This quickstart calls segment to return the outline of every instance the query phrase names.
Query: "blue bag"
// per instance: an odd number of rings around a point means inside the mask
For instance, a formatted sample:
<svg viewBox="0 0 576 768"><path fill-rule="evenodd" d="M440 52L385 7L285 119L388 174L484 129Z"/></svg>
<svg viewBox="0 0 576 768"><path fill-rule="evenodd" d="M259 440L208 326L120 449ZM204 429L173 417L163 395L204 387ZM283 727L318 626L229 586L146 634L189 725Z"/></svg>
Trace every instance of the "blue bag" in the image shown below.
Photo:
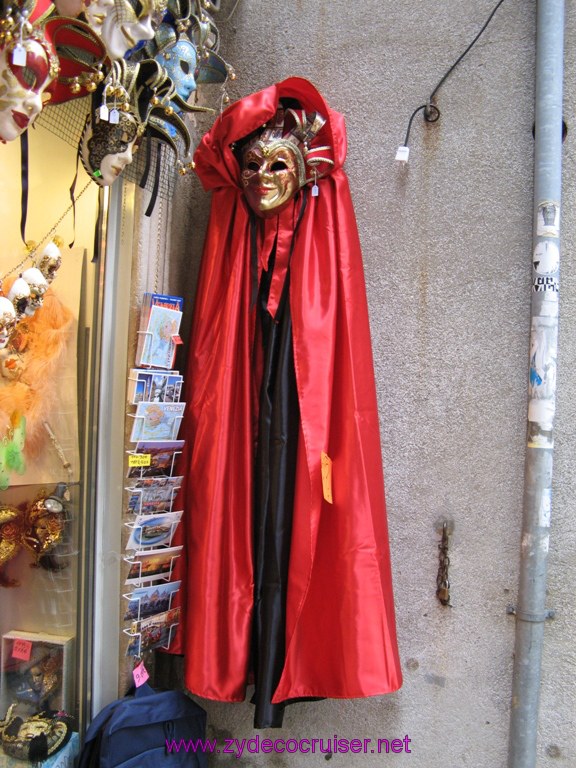
<svg viewBox="0 0 576 768"><path fill-rule="evenodd" d="M159 768L163 766L174 768L207 768L207 757L203 750L206 722L206 712L183 692L173 690L157 692L146 683L135 690L135 695L130 695L112 702L101 710L89 726L81 754L78 768ZM197 750L189 745L199 744ZM174 748L174 743L182 748Z"/></svg>

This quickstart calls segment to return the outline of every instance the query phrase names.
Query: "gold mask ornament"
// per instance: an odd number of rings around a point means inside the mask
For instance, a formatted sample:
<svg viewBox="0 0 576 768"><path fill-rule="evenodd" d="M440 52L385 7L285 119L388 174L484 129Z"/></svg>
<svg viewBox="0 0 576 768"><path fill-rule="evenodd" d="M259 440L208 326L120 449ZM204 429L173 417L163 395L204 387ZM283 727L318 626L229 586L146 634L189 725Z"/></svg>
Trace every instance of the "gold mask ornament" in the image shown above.
<svg viewBox="0 0 576 768"><path fill-rule="evenodd" d="M22 545L22 538L24 526L24 517L21 511L17 508L10 505L1 504L0 509L0 586L9 587L18 586L19 582L4 575L3 569L7 562L14 558L18 553Z"/></svg>
<svg viewBox="0 0 576 768"><path fill-rule="evenodd" d="M35 555L35 565L41 565L43 557L51 552L55 545L61 541L64 531L66 519L66 513L63 500L54 495L38 498L27 510L27 529L23 538L23 545Z"/></svg>
<svg viewBox="0 0 576 768"><path fill-rule="evenodd" d="M330 147L310 147L311 143L326 122L319 113L307 113L301 110L279 108L272 119L255 138L249 139L242 152L242 163L241 180L248 205L259 217L268 218L277 215L286 208L301 187L313 181L312 196L318 193L317 181L324 173L318 170L322 163L333 167L333 161L325 155Z"/></svg>
<svg viewBox="0 0 576 768"><path fill-rule="evenodd" d="M13 714L17 705L11 704L4 720L0 720L0 740L4 753L12 757L35 765L53 755L63 748L70 739L73 729L73 718L64 712L43 711L26 718Z"/></svg>

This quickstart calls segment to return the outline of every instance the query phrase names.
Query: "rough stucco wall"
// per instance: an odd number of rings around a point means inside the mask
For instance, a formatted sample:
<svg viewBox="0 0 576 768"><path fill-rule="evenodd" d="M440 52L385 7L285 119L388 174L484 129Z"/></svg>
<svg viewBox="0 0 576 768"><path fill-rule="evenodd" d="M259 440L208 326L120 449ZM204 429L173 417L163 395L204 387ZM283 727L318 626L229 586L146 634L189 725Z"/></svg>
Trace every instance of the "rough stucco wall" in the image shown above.
<svg viewBox="0 0 576 768"><path fill-rule="evenodd" d="M283 730L259 732L268 738L410 738L411 754L333 754L330 766L376 766L384 763L415 768L454 766L492 768L506 764L515 621L505 610L516 598L522 506L531 271L533 112L535 4L510 0L501 6L483 37L444 84L437 101L442 116L436 125L413 121L410 164L404 169L394 162L395 149L403 141L409 117L477 33L495 4L492 0L414 3L281 0L241 0L230 23L221 23L234 3L223 0L220 21L224 54L239 72L230 94L235 99L293 74L310 78L347 121L349 145L347 164L363 249L378 392L400 648L405 681L400 693L375 699L294 704L287 709ZM573 618L576 607L575 532L571 505L576 483L574 452L576 371L575 183L573 90L576 71L573 48L576 2L567 2L565 175L553 521L550 552L548 605L558 616L546 625L539 727L538 766L576 765L576 696ZM208 199L195 183L185 226L178 215L179 248L171 250L179 278L193 291ZM253 737L251 704L233 705L202 701L208 712L210 737L243 739ZM452 522L451 556L452 608L442 608L435 598L440 520ZM292 768L325 764L328 755L245 754L241 760L221 754L212 758L212 765L286 766Z"/></svg>

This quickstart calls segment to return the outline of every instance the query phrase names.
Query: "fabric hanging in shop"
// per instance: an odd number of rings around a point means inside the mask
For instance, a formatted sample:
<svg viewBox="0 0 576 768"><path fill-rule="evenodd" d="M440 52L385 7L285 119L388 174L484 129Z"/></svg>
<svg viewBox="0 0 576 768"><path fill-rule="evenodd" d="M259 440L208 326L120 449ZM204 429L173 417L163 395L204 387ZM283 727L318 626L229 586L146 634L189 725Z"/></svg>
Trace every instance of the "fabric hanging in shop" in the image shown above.
<svg viewBox="0 0 576 768"><path fill-rule="evenodd" d="M213 197L195 304L187 378L187 412L181 435L187 440L183 459L186 550L184 621L173 651L185 654L185 682L190 692L222 701L242 701L254 682L255 727L280 727L285 704L301 699L362 697L389 693L401 687L401 673L396 637L377 406L361 250L347 178L342 167L347 150L344 117L330 109L316 88L303 78L291 78L232 104L217 120L196 151L195 161L200 180ZM239 157L243 140L269 127L283 110L302 115L302 125L287 140L299 143L299 192L271 215L256 216L246 197ZM324 118L306 135L307 120L318 114Z"/></svg>

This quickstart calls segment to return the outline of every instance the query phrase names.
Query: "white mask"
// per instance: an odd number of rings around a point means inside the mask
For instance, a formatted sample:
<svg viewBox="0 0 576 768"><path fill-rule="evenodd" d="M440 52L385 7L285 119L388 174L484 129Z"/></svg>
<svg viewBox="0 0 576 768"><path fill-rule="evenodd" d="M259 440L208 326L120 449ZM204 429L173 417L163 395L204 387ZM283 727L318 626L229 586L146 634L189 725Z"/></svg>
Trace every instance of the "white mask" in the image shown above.
<svg viewBox="0 0 576 768"><path fill-rule="evenodd" d="M10 43L0 51L0 140L5 142L14 140L24 132L34 121L43 108L43 102L49 98L49 94L44 92L58 73L44 46L37 40L30 38L21 41L26 51L26 63L23 67L12 62L14 43Z"/></svg>
<svg viewBox="0 0 576 768"><path fill-rule="evenodd" d="M129 0L114 0L114 7L110 9L103 20L102 27L100 35L107 49L109 56L113 59L122 59L127 51L133 48L139 41L150 40L154 37L154 31L151 14L152 10L152 3L145 3L140 15L138 16Z"/></svg>
<svg viewBox="0 0 576 768"><path fill-rule="evenodd" d="M81 160L86 171L99 186L110 186L122 172L126 166L130 164L136 151L140 137L137 122L132 114L120 112L118 125L103 121L97 121L92 124L88 124L81 138L80 147Z"/></svg>

